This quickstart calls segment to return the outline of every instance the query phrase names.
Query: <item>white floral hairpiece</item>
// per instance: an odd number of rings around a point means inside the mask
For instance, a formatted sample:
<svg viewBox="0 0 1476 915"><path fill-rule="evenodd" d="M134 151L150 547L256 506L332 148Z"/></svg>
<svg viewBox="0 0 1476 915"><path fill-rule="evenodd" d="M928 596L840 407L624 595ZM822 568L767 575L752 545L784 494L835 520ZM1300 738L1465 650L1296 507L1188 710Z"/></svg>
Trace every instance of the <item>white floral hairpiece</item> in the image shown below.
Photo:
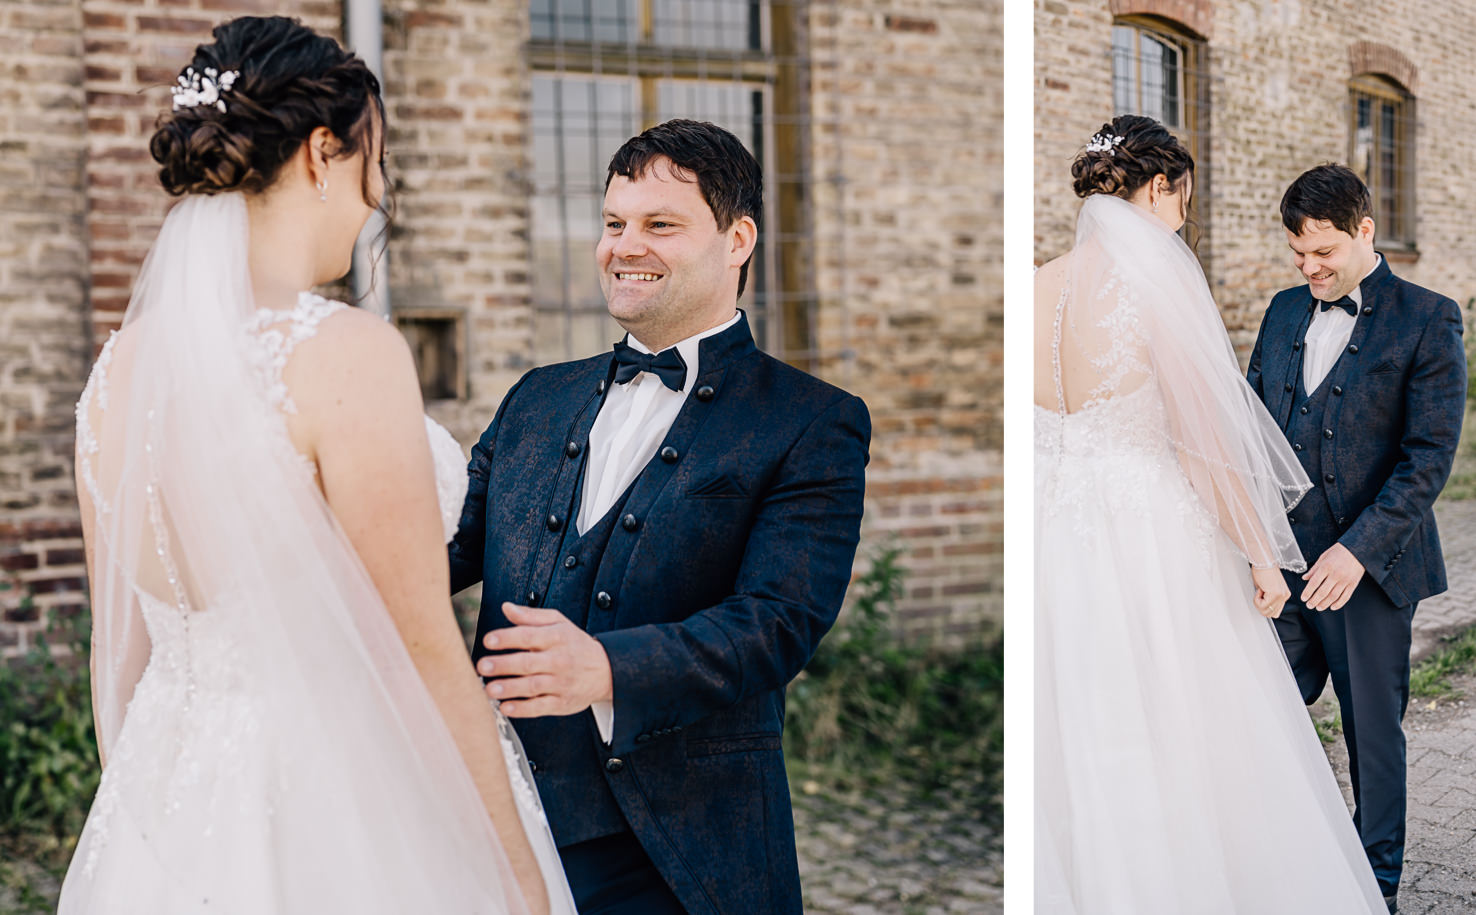
<svg viewBox="0 0 1476 915"><path fill-rule="evenodd" d="M1085 148L1086 152L1105 152L1110 156L1115 155L1115 147L1123 142L1123 136L1102 133L1098 133L1093 136Z"/></svg>
<svg viewBox="0 0 1476 915"><path fill-rule="evenodd" d="M227 110L225 103L220 97L222 92L229 91L240 74L235 69L221 73L214 68L205 68L203 75L195 71L193 67L189 67L177 80L178 85L170 87L173 98L173 110L198 107L202 105L211 106L223 113Z"/></svg>

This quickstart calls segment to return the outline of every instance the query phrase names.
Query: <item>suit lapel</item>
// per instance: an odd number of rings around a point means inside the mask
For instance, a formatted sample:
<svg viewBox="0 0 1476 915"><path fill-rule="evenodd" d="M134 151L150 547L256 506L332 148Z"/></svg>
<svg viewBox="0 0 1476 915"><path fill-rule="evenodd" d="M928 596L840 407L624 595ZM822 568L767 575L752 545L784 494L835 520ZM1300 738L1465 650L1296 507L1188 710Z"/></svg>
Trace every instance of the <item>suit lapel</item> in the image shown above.
<svg viewBox="0 0 1476 915"><path fill-rule="evenodd" d="M1280 323L1283 332L1274 336L1277 347L1275 364L1279 370L1273 375L1269 374L1271 401L1268 406L1279 427L1283 430L1287 428L1305 355L1305 337L1316 305L1308 291L1302 306L1285 309ZM1263 374L1266 360L1263 353Z"/></svg>
<svg viewBox="0 0 1476 915"><path fill-rule="evenodd" d="M1330 372L1326 383L1331 385L1330 395L1327 399L1324 412L1324 429L1335 430L1346 393L1352 386L1362 383L1366 372L1364 367L1377 364L1377 350L1381 335L1378 329L1386 319L1389 285L1392 274L1386 262L1382 258L1380 264L1360 285L1362 303L1349 342Z"/></svg>

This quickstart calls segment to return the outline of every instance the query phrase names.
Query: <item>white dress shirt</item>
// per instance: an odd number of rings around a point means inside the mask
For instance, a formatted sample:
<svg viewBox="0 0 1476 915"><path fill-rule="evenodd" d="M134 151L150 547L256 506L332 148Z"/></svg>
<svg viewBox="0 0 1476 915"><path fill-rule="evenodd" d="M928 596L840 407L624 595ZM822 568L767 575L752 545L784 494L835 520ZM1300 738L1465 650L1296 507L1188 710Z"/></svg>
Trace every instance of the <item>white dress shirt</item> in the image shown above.
<svg viewBox="0 0 1476 915"><path fill-rule="evenodd" d="M685 402L699 373L699 342L737 324L740 315L736 313L727 322L674 344L688 367L681 391L672 391L657 376L643 371L626 384L613 384L592 426L576 531L580 536L598 523L653 458ZM613 703L596 701L591 707L603 740L608 744L613 734ZM625 342L640 353L651 353L650 349L629 333Z"/></svg>
<svg viewBox="0 0 1476 915"><path fill-rule="evenodd" d="M1357 315L1349 315L1343 308L1331 308L1324 310L1318 302L1305 337L1305 351L1303 355L1303 383L1306 394L1310 396L1324 380L1348 344L1357 319ZM1362 306L1361 285L1356 287L1348 294L1357 308ZM1383 258L1379 255L1373 268L1359 282L1376 270Z"/></svg>

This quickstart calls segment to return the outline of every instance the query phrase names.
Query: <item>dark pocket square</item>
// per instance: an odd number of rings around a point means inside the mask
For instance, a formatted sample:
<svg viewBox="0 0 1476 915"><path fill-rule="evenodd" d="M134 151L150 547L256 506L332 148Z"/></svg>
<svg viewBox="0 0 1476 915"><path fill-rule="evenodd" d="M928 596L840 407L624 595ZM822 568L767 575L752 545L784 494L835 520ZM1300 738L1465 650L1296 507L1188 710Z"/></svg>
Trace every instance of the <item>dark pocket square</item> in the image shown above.
<svg viewBox="0 0 1476 915"><path fill-rule="evenodd" d="M688 489L687 495L691 497L704 498L740 498L747 495L747 490L729 475L725 474L695 485Z"/></svg>
<svg viewBox="0 0 1476 915"><path fill-rule="evenodd" d="M1374 367L1369 371L1369 375L1397 373L1400 371L1400 367L1392 360L1385 360Z"/></svg>

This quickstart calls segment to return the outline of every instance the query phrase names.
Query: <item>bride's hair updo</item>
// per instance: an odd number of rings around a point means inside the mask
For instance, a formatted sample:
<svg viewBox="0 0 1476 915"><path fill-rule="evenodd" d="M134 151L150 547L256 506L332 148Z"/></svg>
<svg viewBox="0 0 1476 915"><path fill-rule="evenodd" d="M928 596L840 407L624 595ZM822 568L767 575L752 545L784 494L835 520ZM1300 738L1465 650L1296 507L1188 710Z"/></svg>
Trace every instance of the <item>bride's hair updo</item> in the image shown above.
<svg viewBox="0 0 1476 915"><path fill-rule="evenodd" d="M1187 149L1158 121L1144 116L1121 115L1104 125L1072 163L1073 186L1077 195L1084 198L1096 194L1107 194L1129 199L1157 174L1164 174L1175 191L1182 189L1184 179L1193 173L1194 162Z"/></svg>
<svg viewBox="0 0 1476 915"><path fill-rule="evenodd" d="M368 178L377 127L370 108L378 109L380 125L384 121L379 82L363 61L330 38L318 34L292 19L281 17L241 17L215 27L213 43L199 45L184 76L214 73L224 111L213 102L181 107L161 117L149 145L151 155L160 165L159 180L169 194L259 192L272 185L283 165L318 126L327 128L339 143L332 156L366 155L362 187L369 205ZM229 84L221 75L238 72Z"/></svg>

